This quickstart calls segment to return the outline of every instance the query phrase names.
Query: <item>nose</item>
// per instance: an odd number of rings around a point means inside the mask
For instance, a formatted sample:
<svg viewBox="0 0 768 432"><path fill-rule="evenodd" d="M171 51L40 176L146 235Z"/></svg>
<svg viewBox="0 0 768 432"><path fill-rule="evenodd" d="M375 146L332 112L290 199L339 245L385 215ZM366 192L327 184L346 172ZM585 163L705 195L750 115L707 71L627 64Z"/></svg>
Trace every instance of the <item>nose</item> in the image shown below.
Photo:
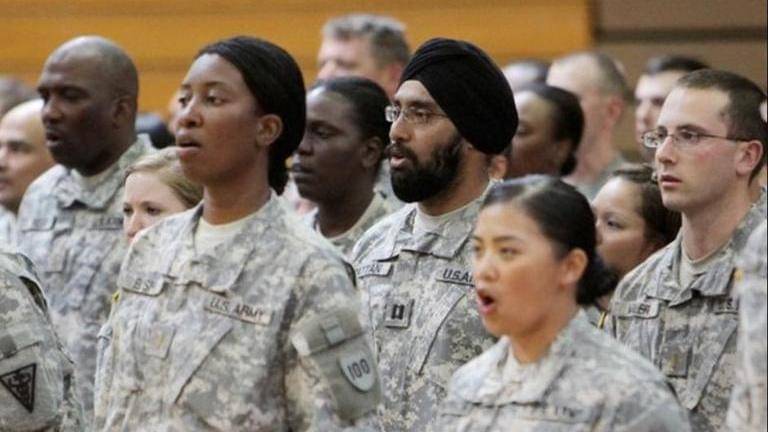
<svg viewBox="0 0 768 432"><path fill-rule="evenodd" d="M596 232L596 245L599 246L601 245L603 241L602 228L602 224L599 219L597 219L595 224Z"/></svg>
<svg viewBox="0 0 768 432"><path fill-rule="evenodd" d="M146 224L142 215L137 211L125 220L125 234L129 241L132 242L134 238L140 231L146 227Z"/></svg>
<svg viewBox="0 0 768 432"><path fill-rule="evenodd" d="M43 123L47 124L52 123L59 121L62 117L62 113L60 109L56 100L55 96L50 96L44 103L41 112L41 116Z"/></svg>
<svg viewBox="0 0 768 432"><path fill-rule="evenodd" d="M481 254L475 254L473 261L473 275L476 280L484 282L490 282L495 281L498 277L498 272L491 253L483 253Z"/></svg>
<svg viewBox="0 0 768 432"><path fill-rule="evenodd" d="M668 165L675 162L676 158L676 149L674 144L673 139L670 133L663 141L655 151L655 161L657 166Z"/></svg>
<svg viewBox="0 0 768 432"><path fill-rule="evenodd" d="M203 121L202 116L199 111L198 105L194 97L187 102L185 106L181 107L175 118L175 125L174 130L177 130L182 127L187 128L199 127Z"/></svg>
<svg viewBox="0 0 768 432"><path fill-rule="evenodd" d="M309 133L305 131L305 134L301 141L297 150L297 154L304 156L311 154L313 149L312 143L312 139L308 137Z"/></svg>
<svg viewBox="0 0 768 432"><path fill-rule="evenodd" d="M9 152L7 146L5 145L0 144L0 171L5 171L8 167L8 160Z"/></svg>
<svg viewBox="0 0 768 432"><path fill-rule="evenodd" d="M396 118L390 127L389 137L391 142L403 141L407 141L409 137L409 131L401 113L401 115Z"/></svg>
<svg viewBox="0 0 768 432"><path fill-rule="evenodd" d="M336 63L332 61L328 61L323 64L318 72L317 79L322 80L333 78L337 76L337 70Z"/></svg>

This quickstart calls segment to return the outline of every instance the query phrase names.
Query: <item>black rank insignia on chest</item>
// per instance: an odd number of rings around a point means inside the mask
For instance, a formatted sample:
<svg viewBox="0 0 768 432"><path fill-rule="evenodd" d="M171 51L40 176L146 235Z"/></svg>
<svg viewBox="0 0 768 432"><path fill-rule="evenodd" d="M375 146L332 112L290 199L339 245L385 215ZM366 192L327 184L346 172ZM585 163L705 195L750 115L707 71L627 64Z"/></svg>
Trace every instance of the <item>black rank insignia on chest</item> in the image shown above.
<svg viewBox="0 0 768 432"><path fill-rule="evenodd" d="M385 309L385 314L383 323L385 327L394 328L407 328L409 327L413 310L414 300L405 298L394 298L387 302Z"/></svg>
<svg viewBox="0 0 768 432"><path fill-rule="evenodd" d="M36 364L33 363L0 376L0 382L28 412L32 413L34 409L36 374Z"/></svg>

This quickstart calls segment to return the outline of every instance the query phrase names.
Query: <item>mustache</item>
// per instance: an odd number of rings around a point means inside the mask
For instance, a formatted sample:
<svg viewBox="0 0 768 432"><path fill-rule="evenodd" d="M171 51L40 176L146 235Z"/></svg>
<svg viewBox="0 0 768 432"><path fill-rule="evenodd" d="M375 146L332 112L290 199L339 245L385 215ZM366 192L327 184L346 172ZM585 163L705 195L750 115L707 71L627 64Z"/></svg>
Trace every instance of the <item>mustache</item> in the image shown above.
<svg viewBox="0 0 768 432"><path fill-rule="evenodd" d="M390 157L394 156L406 158L415 163L417 161L417 157L415 153L410 149L402 145L401 143L393 141L385 148L385 157L389 158Z"/></svg>

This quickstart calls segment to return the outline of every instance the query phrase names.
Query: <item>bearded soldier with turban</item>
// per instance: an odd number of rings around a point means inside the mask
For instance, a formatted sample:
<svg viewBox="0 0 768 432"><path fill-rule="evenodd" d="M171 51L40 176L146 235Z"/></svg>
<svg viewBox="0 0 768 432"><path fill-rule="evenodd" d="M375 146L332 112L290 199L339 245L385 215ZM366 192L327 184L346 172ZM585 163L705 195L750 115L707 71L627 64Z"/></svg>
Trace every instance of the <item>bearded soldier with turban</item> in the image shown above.
<svg viewBox="0 0 768 432"><path fill-rule="evenodd" d="M518 123L512 92L501 71L483 51L468 42L434 38L421 46L403 72L393 103L387 110L387 117L392 123L388 150L393 189L398 198L410 204L378 223L363 236L353 251L353 258L380 367L384 401L379 418L386 431L423 430L436 413L437 407L445 395L448 381L457 368L493 344L494 340L485 330L475 306L469 237L489 183L488 170L491 156L500 153L510 144Z"/></svg>

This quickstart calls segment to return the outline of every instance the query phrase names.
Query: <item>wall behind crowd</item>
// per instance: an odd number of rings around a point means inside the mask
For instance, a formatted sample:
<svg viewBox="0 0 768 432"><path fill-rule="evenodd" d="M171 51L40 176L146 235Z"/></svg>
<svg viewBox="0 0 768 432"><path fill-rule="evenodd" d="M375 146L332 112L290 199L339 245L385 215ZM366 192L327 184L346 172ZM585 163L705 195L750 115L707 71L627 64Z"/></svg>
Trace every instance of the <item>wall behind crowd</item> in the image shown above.
<svg viewBox="0 0 768 432"><path fill-rule="evenodd" d="M715 68L726 69L743 75L753 80L764 88L768 87L768 47L767 42L768 0L599 0L595 3L594 18L595 46L624 62L631 86L635 84L649 57L660 54L684 54L700 58ZM626 153L634 153L632 112L627 112L620 130L620 144Z"/></svg>
<svg viewBox="0 0 768 432"><path fill-rule="evenodd" d="M362 11L394 15L406 24L409 41L415 47L426 39L438 35L472 40L501 62L517 57L552 57L570 50L585 48L593 44L588 0L482 1L452 0L375 0L363 1L341 0L242 0L208 1L168 0L0 0L0 73L17 74L30 83L35 82L46 56L62 42L78 34L95 33L111 38L123 46L134 58L141 73L141 110L163 110L187 69L196 51L205 44L219 38L236 34L250 34L268 39L286 48L298 61L308 82L316 76L316 54L320 44L320 28L329 17L350 12Z"/></svg>

